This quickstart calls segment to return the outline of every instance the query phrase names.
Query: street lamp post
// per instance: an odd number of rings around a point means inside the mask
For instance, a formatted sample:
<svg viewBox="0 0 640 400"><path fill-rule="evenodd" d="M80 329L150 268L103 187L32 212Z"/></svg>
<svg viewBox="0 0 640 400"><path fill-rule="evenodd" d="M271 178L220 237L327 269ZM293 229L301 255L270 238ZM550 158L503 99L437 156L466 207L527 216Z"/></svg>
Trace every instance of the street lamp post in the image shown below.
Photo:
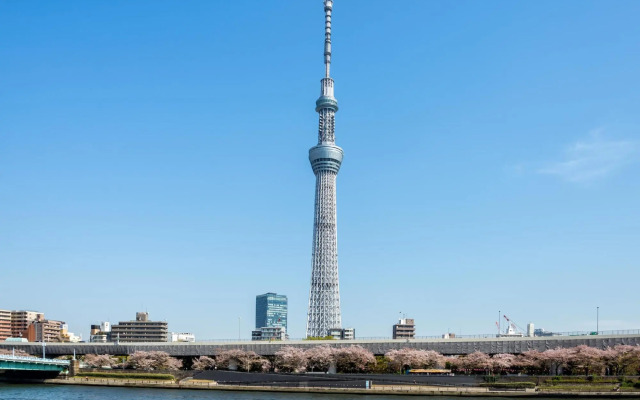
<svg viewBox="0 0 640 400"><path fill-rule="evenodd" d="M598 336L599 334L599 305L597 308L597 330L596 332Z"/></svg>

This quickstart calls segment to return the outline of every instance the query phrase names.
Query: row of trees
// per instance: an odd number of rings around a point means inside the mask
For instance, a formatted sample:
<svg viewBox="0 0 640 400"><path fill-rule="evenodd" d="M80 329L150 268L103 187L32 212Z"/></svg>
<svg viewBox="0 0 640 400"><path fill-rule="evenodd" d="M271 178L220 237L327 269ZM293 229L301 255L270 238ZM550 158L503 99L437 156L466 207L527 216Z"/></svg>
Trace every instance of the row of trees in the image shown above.
<svg viewBox="0 0 640 400"><path fill-rule="evenodd" d="M492 356L481 352L476 352L460 357L446 357L436 352L411 349L393 350L384 355L389 361L390 370L396 371L408 368L421 368L444 367L450 368L455 371L466 373L486 373L523 372L533 374L560 374L564 373L577 374L608 374L612 375L637 374L640 367L640 346L619 345L602 350L592 347L582 345L571 348L560 348L552 349L541 352L533 350L525 352L519 355L507 354L496 354Z"/></svg>
<svg viewBox="0 0 640 400"><path fill-rule="evenodd" d="M202 356L194 359L191 368L196 370L221 369L227 369L244 371L265 372L272 370L279 372L303 372L308 369L312 371L329 371L333 365L338 372L367 372L377 361L372 353L360 346L351 346L337 349L327 346L317 346L306 350L293 347L286 347L277 352L272 362L252 351L234 349L221 352L214 358L207 356ZM155 351L148 352L138 351L128 357L125 362L119 361L116 357L105 355L88 354L84 356L84 363L90 367L101 368L111 368L121 365L125 368L144 370L176 370L183 367L183 362L165 352Z"/></svg>
<svg viewBox="0 0 640 400"><path fill-rule="evenodd" d="M271 361L253 352L236 349L224 351L214 357L204 356L194 359L191 368L196 370L225 369L265 372L269 371L298 373L308 371L326 372L333 369L338 372L348 373L367 372L399 372L412 368L448 368L460 373L507 373L522 372L532 374L608 374L613 375L638 374L640 366L640 346L620 345L602 350L584 345L571 348L558 348L540 352L533 350L518 355L508 354L496 354L492 356L481 352L476 352L463 356L445 356L435 351L411 349L391 350L382 357L375 358L373 353L358 345L336 348L324 345L305 349L289 346L284 347L275 354ZM88 354L83 361L90 366L100 368L122 365L126 368L145 370L174 370L183 368L183 362L164 352L154 351L148 352L138 351L128 357L124 363L112 356Z"/></svg>
<svg viewBox="0 0 640 400"><path fill-rule="evenodd" d="M127 357L123 365L125 368L141 370L177 370L183 368L183 362L177 358L171 357L168 353L160 351L137 351ZM84 356L84 363L91 367L98 368L111 368L122 364L118 358L110 355L104 355L88 354Z"/></svg>
<svg viewBox="0 0 640 400"><path fill-rule="evenodd" d="M291 372L298 373L308 371L328 372L333 366L339 372L366 372L377 362L373 354L360 346L351 346L337 349L327 346L318 346L305 350L299 348L288 346L277 352L272 362L252 351L230 350L222 352L214 359L207 356L201 356L193 362L192 369L237 369L243 371L260 371L264 372L272 370L276 372Z"/></svg>
<svg viewBox="0 0 640 400"><path fill-rule="evenodd" d="M327 372L334 366L337 372L353 373L358 372L366 372L372 369L376 364L376 359L372 353L361 346L355 345L347 347L335 348L324 345L310 348L306 350L288 346L283 348L275 354L275 371L280 372L303 372L307 370L314 371Z"/></svg>

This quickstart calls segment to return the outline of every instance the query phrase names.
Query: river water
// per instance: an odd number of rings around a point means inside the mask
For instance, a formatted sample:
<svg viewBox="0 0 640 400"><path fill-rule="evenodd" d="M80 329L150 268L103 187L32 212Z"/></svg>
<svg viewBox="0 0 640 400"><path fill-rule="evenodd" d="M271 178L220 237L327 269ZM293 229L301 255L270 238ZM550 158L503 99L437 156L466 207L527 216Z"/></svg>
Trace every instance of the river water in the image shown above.
<svg viewBox="0 0 640 400"><path fill-rule="evenodd" d="M0 400L199 400L203 399L214 400L299 400L303 399L318 400L338 399L343 400L399 400L399 396L367 395L338 395L282 393L242 392L228 392L213 390L156 389L134 388L100 387L55 385L36 385L0 384ZM432 397L433 400L453 400L453 397ZM499 400L496 398L487 398L482 400Z"/></svg>

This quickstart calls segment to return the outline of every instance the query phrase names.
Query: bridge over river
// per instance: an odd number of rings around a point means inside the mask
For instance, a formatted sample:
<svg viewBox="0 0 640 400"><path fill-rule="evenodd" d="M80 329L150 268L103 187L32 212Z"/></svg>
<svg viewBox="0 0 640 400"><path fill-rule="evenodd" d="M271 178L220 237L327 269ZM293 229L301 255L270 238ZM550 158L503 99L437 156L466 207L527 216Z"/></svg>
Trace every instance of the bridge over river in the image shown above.
<svg viewBox="0 0 640 400"><path fill-rule="evenodd" d="M61 372L69 368L70 361L66 360L55 360L43 358L29 357L6 355L0 355L0 370L17 370L40 371L52 371Z"/></svg>
<svg viewBox="0 0 640 400"><path fill-rule="evenodd" d="M5 381L41 380L55 377L60 373L69 369L70 361L66 360L55 360L43 358L6 355L0 355L0 380Z"/></svg>
<svg viewBox="0 0 640 400"><path fill-rule="evenodd" d="M326 340L297 340L268 342L264 341L210 342L178 343L172 342L136 343L47 343L47 356L53 357L76 354L100 354L123 355L131 354L136 351L164 351L173 356L183 357L207 355L215 355L225 350L234 349L250 350L265 356L272 356L284 346L292 346L304 349L320 345L328 345L336 348L354 345L359 345L380 356L393 349L412 348L416 349L433 350L446 355L462 355L480 351L488 354L507 353L517 354L530 350L543 351L559 347L566 348L585 345L602 349L620 344L631 345L640 345L640 331L632 334L535 337L454 338L450 339L412 339L394 340L390 339ZM41 350L41 343L0 343L0 349L14 350L23 350L30 354L38 354Z"/></svg>

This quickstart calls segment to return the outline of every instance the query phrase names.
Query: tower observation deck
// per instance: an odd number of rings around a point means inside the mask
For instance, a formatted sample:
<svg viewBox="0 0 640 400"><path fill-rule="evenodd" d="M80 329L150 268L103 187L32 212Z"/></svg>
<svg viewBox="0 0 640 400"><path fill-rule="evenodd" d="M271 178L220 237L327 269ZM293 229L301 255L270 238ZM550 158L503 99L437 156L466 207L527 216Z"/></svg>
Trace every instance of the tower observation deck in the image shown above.
<svg viewBox="0 0 640 400"><path fill-rule="evenodd" d="M324 0L325 22L324 60L325 66L325 76L321 81L321 94L317 101L315 110L319 115L318 144L309 150L309 159L316 178L314 223L312 253L312 270L306 335L310 337L327 336L330 329L341 329L341 319L338 268L337 235L336 192L336 180L343 158L343 150L335 144L335 114L338 110L337 101L334 96L334 81L330 76L331 54L331 23L333 0Z"/></svg>

